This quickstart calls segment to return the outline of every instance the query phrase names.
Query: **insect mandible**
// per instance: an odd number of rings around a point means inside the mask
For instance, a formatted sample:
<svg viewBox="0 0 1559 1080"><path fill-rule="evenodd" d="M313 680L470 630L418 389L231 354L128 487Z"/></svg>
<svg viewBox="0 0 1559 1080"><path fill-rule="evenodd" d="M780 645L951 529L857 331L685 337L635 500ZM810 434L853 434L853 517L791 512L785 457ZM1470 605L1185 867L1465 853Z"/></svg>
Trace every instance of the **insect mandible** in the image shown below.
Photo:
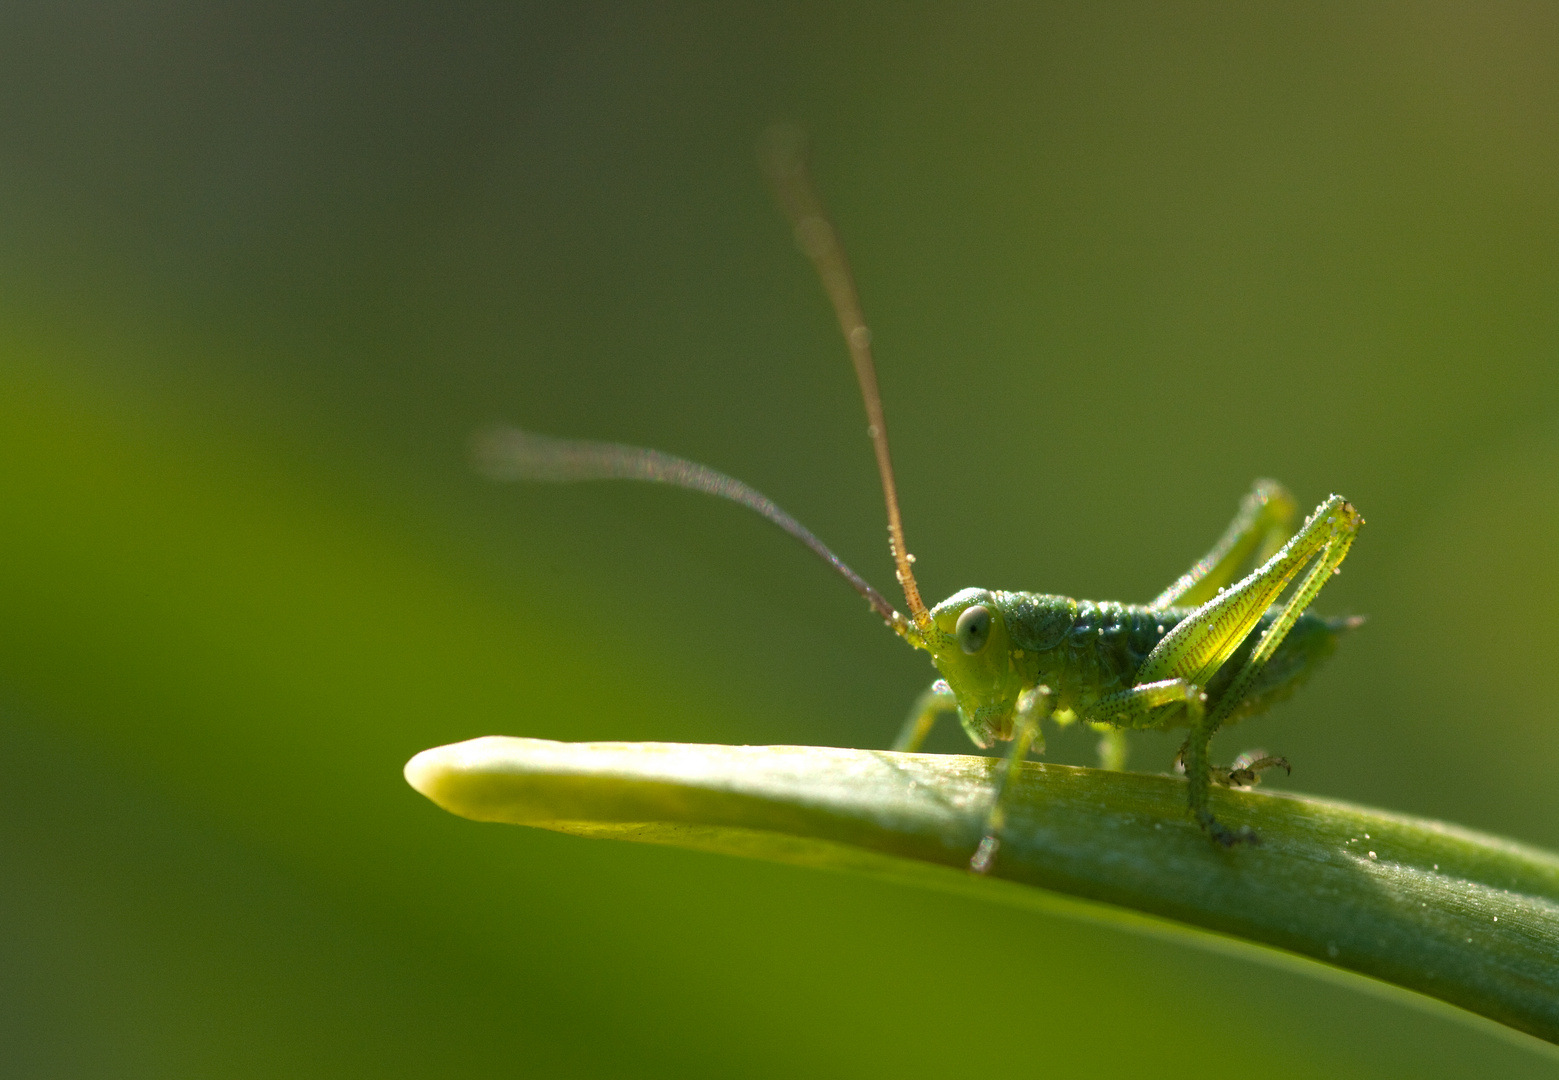
<svg viewBox="0 0 1559 1080"><path fill-rule="evenodd" d="M903 530L867 324L842 246L807 172L804 138L793 128L777 127L764 134L765 169L802 249L812 261L837 315L861 390L886 505L890 550L908 611L905 616L803 526L755 489L706 466L651 449L609 443L557 439L508 427L483 432L476 440L478 466L494 478L560 482L627 478L678 486L722 497L749 507L800 541L842 576L907 644L929 653L939 677L914 705L893 749L912 752L921 746L941 713L955 712L969 738L980 748L1011 742L970 867L984 873L997 857L1004 820L1003 794L1029 752L1043 752L1042 720L1086 722L1102 732L1101 755L1107 768L1123 767L1126 730L1188 728L1176 764L1186 772L1189 812L1214 841L1226 847L1259 840L1248 828L1230 829L1210 809L1211 785L1249 786L1269 767L1289 768L1285 759L1264 754L1243 755L1229 768L1210 763L1209 740L1223 726L1265 710L1293 692L1335 648L1338 637L1362 623L1359 617L1327 618L1308 613L1312 602L1343 561L1363 519L1347 500L1332 494L1294 531L1295 501L1279 483L1258 481L1213 549L1148 604L1085 601L1059 595L966 588L928 609L920 596ZM1235 581L1247 563L1256 567Z"/></svg>

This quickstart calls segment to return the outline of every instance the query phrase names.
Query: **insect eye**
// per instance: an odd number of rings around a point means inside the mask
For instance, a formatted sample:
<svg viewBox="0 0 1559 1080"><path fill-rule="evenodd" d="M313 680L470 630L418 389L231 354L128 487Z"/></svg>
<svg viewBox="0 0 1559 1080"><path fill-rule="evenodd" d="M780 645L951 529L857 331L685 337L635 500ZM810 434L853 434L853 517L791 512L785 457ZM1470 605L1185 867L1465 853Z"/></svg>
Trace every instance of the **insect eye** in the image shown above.
<svg viewBox="0 0 1559 1080"><path fill-rule="evenodd" d="M991 614L985 605L975 605L965 610L958 618L955 629L955 635L964 652L971 655L979 652L986 644L990 634Z"/></svg>

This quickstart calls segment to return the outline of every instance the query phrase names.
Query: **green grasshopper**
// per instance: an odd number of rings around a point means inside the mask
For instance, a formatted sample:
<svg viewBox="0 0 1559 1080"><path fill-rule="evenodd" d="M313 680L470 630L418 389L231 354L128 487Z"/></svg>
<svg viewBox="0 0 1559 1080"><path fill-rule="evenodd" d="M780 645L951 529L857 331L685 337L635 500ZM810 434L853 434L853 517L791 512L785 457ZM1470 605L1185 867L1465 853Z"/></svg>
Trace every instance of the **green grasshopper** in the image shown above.
<svg viewBox="0 0 1559 1080"><path fill-rule="evenodd" d="M980 748L1011 742L970 868L983 873L994 863L1004 822L1003 795L1028 753L1043 751L1041 720L1084 721L1104 733L1100 754L1107 769L1124 766L1126 730L1189 728L1176 763L1187 775L1189 812L1221 846L1259 842L1248 827L1234 831L1213 816L1209 794L1211 785L1250 786L1268 768L1289 766L1284 759L1262 753L1243 755L1231 767L1215 767L1209 761L1209 740L1220 727L1267 709L1301 685L1361 618L1322 618L1306 611L1345 557L1363 519L1349 502L1333 494L1294 531L1295 500L1275 481L1258 481L1213 549L1148 605L1085 601L1057 595L966 588L928 609L919 593L903 531L867 324L843 249L807 172L803 138L789 129L774 129L765 136L764 162L777 196L832 302L858 377L886 504L890 551L909 614L902 613L797 521L758 491L706 466L647 448L551 438L508 427L477 437L478 465L495 478L565 482L624 478L674 485L726 498L752 509L806 545L850 584L895 633L930 655L939 677L916 703L892 749L915 752L943 713L955 711L968 737ZM1248 562L1256 568L1229 584Z"/></svg>

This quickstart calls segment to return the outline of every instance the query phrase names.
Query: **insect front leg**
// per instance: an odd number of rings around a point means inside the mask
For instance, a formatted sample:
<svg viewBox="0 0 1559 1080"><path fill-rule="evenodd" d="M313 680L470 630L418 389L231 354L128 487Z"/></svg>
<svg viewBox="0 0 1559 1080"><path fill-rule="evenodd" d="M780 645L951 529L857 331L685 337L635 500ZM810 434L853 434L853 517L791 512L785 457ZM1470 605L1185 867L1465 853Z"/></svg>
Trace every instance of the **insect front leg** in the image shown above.
<svg viewBox="0 0 1559 1080"><path fill-rule="evenodd" d="M1000 834L1005 824L1005 797L1012 780L1031 750L1036 748L1043 753L1044 743L1040 727L1041 722L1050 712L1052 701L1051 691L1046 685L1026 689L1019 697L1015 711L1012 745L1003 763L981 841L970 861L971 872L985 874L994 863L1000 844Z"/></svg>
<svg viewBox="0 0 1559 1080"><path fill-rule="evenodd" d="M1052 696L1048 687L1042 685L1025 691L1018 701L1015 720L1013 744L1003 764L982 839L970 863L971 871L984 874L993 866L1000 844L1000 835L1005 823L1005 796L1021 764L1036 743L1041 750L1040 721L1051 712ZM1084 713L1084 718L1092 723L1141 728L1162 726L1165 707L1182 706L1191 711L1196 722L1202 720L1204 695L1199 688L1180 679L1169 679L1161 682L1135 687L1102 699Z"/></svg>
<svg viewBox="0 0 1559 1080"><path fill-rule="evenodd" d="M891 747L893 751L916 752L923 745L941 714L957 711L957 699L946 680L938 679L916 699L897 737Z"/></svg>
<svg viewBox="0 0 1559 1080"><path fill-rule="evenodd" d="M1266 563L1293 534L1292 522L1296 511L1295 500L1280 483L1269 479L1255 481L1252 489L1243 499L1234 519L1210 551L1148 605L1155 610L1175 606L1187 607L1201 605L1216 596L1219 588L1226 585L1242 567L1251 562Z"/></svg>
<svg viewBox="0 0 1559 1080"><path fill-rule="evenodd" d="M1190 808L1200 824L1219 842L1228 845L1255 837L1235 833L1218 823L1210 811L1208 795L1212 772L1207 754L1211 737L1249 691L1256 678L1299 617L1342 563L1363 520L1347 501L1334 494L1307 519L1302 529L1260 568L1206 602L1165 636L1137 672L1139 684L1177 678L1204 686L1238 648L1264 614L1306 566L1310 567L1217 702L1201 718L1192 717L1191 732L1184 751Z"/></svg>

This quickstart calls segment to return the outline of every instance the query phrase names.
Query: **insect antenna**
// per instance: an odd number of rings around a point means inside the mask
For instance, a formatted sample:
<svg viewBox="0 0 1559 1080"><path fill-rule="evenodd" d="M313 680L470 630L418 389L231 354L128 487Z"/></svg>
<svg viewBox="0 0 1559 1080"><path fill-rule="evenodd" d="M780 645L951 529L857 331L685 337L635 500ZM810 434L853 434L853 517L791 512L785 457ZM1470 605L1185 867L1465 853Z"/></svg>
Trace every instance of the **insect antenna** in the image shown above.
<svg viewBox="0 0 1559 1080"><path fill-rule="evenodd" d="M868 433L872 441L885 498L891 553L915 631L923 638L931 629L931 620L912 572L913 557L906 549L884 417L871 348L871 333L865 322L854 279L836 230L828 217L807 168L807 138L800 129L790 125L776 125L766 130L760 144L760 155L779 204L791 222L799 246L812 261L833 307L852 359L868 417Z"/></svg>
<svg viewBox="0 0 1559 1080"><path fill-rule="evenodd" d="M721 497L753 510L805 545L840 574L896 632L905 633L906 621L881 594L838 557L811 532L756 489L707 466L657 450L613 443L552 438L513 427L497 427L478 432L473 439L473 455L477 468L492 479L566 483L584 481L620 479L666 484Z"/></svg>

